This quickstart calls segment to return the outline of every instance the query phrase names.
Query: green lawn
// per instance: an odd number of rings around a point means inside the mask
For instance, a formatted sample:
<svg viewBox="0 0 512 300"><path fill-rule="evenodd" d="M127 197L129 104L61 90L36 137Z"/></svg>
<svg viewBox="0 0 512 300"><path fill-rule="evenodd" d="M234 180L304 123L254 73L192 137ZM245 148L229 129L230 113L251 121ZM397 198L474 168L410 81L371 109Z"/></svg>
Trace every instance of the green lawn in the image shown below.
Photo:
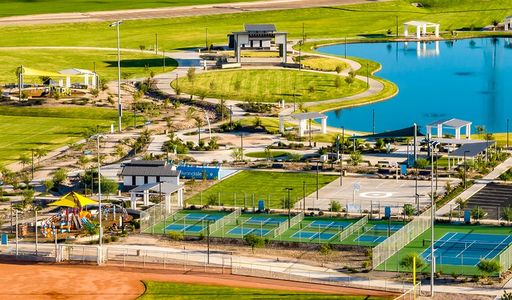
<svg viewBox="0 0 512 300"><path fill-rule="evenodd" d="M145 281L146 291L139 299L147 300L152 299L169 299L192 300L199 299L203 300L214 299L232 300L247 299L317 299L359 300L366 300L387 299L387 298L368 296L353 296L329 294L314 293L287 291L267 289L262 289L240 288L215 285L190 284L166 282Z"/></svg>
<svg viewBox="0 0 512 300"><path fill-rule="evenodd" d="M289 187L294 189L291 192L291 201L295 201L303 197L303 182L305 182L305 188L306 196L312 193L316 190L316 173L310 173L270 172L260 171L243 171L237 174L219 182L203 192L192 197L187 200L187 204L206 204L211 200L213 205L217 205L220 196L220 203L227 206L234 206L236 201L236 207L244 207L244 192L245 194L245 206L249 208L253 208L253 195L256 208L259 200L265 200L265 207L276 208L282 208L282 202L288 194L285 188ZM320 188L338 178L337 176L319 174L319 188Z"/></svg>
<svg viewBox="0 0 512 300"><path fill-rule="evenodd" d="M436 224L435 229L435 240L439 239L444 235L449 232L477 233L484 234L491 234L512 235L512 227L487 226L485 225L458 225ZM430 240L431 231L427 230L401 250L379 266L376 270L401 271L401 272L410 271L398 266L400 259L406 254L412 252L421 253L431 245L428 242L424 243L423 240ZM442 263L442 259L438 260L436 266L436 271L447 274L476 275L480 274L477 268L473 266L447 265ZM429 273L430 267L431 266L426 264L420 271ZM492 257L488 257L488 259L493 259ZM463 259L463 255L459 258Z"/></svg>
<svg viewBox="0 0 512 300"><path fill-rule="evenodd" d="M304 23L307 38L338 38L359 36L371 39L385 36L387 29L395 30L396 18L398 15L399 31L403 30L402 23L414 19L437 22L441 23L441 30L469 28L472 24L476 28L491 24L494 19L502 20L506 16L512 14L512 7L509 0L481 1L482 0L428 1L433 6L422 8L413 7L407 0L397 0L386 2L355 5L276 11L243 13L194 17L127 21L121 26L122 47L138 49L140 44L148 46L154 44L154 34L159 33L159 48L168 50L196 46L203 46L205 39L205 27L208 27L208 42L216 45L227 43L226 33L242 29L244 24L259 23L274 23L279 30L290 32L289 39L295 39L302 36L302 24ZM3 46L21 46L25 45L60 46L70 45L116 47L116 31L108 26L109 22L93 22L91 23L68 24L64 26L60 24L25 26L5 26L0 31ZM23 1L26 6L32 5L33 1Z"/></svg>
<svg viewBox="0 0 512 300"><path fill-rule="evenodd" d="M71 12L81 12L100 11L149 8L170 7L193 5L236 2L256 1L254 0L167 0L162 0L156 1L148 0L136 1L114 0L93 1L87 0L68 0L64 1L58 0L27 0L23 1L17 0L4 0L0 2L0 17L4 17L20 15Z"/></svg>
<svg viewBox="0 0 512 300"><path fill-rule="evenodd" d="M325 71L332 72L336 71L336 66L340 66L342 70L348 68L348 64L344 62L337 59L331 58L322 57L304 56L301 60L301 64L308 68L315 70Z"/></svg>
<svg viewBox="0 0 512 300"><path fill-rule="evenodd" d="M253 152L245 154L245 156L255 158L268 158L268 156L266 152L261 152L261 151L259 152ZM282 151L270 151L269 156L272 158L274 158L288 155L289 153L290 152Z"/></svg>
<svg viewBox="0 0 512 300"><path fill-rule="evenodd" d="M112 124L117 124L117 111L112 109L84 107L56 107L52 108L22 107L8 107L0 106L0 164L4 164L13 162L18 159L21 153L27 153L32 149L44 148L45 149L53 149L78 140L82 138L82 134L85 129L101 125L105 131Z"/></svg>
<svg viewBox="0 0 512 300"><path fill-rule="evenodd" d="M57 72L62 69L75 68L94 70L94 64L96 64L96 69L101 78L111 80L117 78L117 51L111 51L78 50L74 49L36 49L24 50L0 49L0 83L7 83L16 82L16 68L21 65L30 68L52 72ZM136 52L122 52L121 55L122 78L148 77L151 71L158 73L163 72L163 60L161 56ZM171 71L177 66L177 62L170 58L166 58L166 71ZM40 83L39 77L31 77L27 76L24 82L31 83Z"/></svg>
<svg viewBox="0 0 512 300"><path fill-rule="evenodd" d="M203 95L207 97L231 99L260 101L265 102L276 102L282 99L288 102L308 102L339 98L356 94L366 90L366 83L360 80L356 80L349 86L341 77L339 89L335 87L335 81L338 75L325 74L313 72L290 70L231 70L229 71L217 71L198 74L194 80L190 81L187 79L178 80L179 86L185 93L199 95ZM176 87L176 80L171 85Z"/></svg>

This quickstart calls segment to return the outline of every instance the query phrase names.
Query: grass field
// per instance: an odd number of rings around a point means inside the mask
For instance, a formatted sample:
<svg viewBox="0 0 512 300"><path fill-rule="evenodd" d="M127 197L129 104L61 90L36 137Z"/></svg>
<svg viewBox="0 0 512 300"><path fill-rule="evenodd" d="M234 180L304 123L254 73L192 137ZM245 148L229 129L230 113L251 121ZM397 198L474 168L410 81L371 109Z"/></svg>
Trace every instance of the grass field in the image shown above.
<svg viewBox="0 0 512 300"><path fill-rule="evenodd" d="M291 201L294 203L298 199L303 197L303 182L305 182L305 192L306 196L312 193L316 190L316 174L312 173L265 172L255 171L243 171L239 173L219 182L203 192L192 197L186 201L188 205L195 204L207 204L210 200L214 206L220 203L227 206L235 206L240 207L244 207L244 192L245 194L245 206L249 208L253 207L252 199L253 195L256 208L259 200L265 200L265 207L276 208L282 208L282 201L287 198L288 192L284 189L288 187L293 188L290 194ZM319 189L337 178L337 176L319 174ZM220 202L218 197L220 194Z"/></svg>
<svg viewBox="0 0 512 300"><path fill-rule="evenodd" d="M12 162L18 159L20 154L29 152L32 149L44 148L45 149L54 149L58 147L81 139L85 129L99 125L105 130L112 124L117 124L117 111L112 109L84 107L63 107L47 108L25 107L8 107L0 106L0 164L4 164Z"/></svg>
<svg viewBox="0 0 512 300"><path fill-rule="evenodd" d="M407 253L414 252L420 254L431 245L428 242L424 244L423 240L430 240L431 231L428 230L414 240L390 258L384 263L378 266L377 270L382 270L407 272L411 271L399 266L400 259ZM438 240L444 235L449 232L453 232L470 233L512 235L512 228L510 227L489 226L481 225L458 225L436 224L435 229L435 239ZM472 266L451 265L443 264L441 258L436 265L436 271L448 274L454 273L464 275L479 275L480 273L476 267ZM430 268L430 264L425 264L421 271L422 272L429 272ZM460 257L462 261L464 257ZM490 256L489 259L493 259Z"/></svg>
<svg viewBox="0 0 512 300"><path fill-rule="evenodd" d="M231 99L246 100L252 100L266 102L276 102L283 99L287 102L307 102L324 100L344 97L360 93L366 89L366 83L360 80L356 80L349 86L341 77L340 85L337 89L334 82L338 75L324 74L313 72L286 70L234 70L230 71L220 71L203 73L196 76L193 81L183 80L179 80L179 86L185 93L199 95L204 95L207 97ZM176 87L176 80L171 86Z"/></svg>
<svg viewBox="0 0 512 300"><path fill-rule="evenodd" d="M253 152L245 154L245 156L255 158L268 158L268 156L266 152ZM270 151L269 156L272 158L274 158L288 155L289 153L290 152L282 151Z"/></svg>
<svg viewBox="0 0 512 300"><path fill-rule="evenodd" d="M52 72L57 72L62 69L75 68L94 70L94 64L96 64L96 70L100 77L109 80L117 78L117 51L111 51L78 50L74 49L30 49L25 50L17 49L0 49L0 83L7 83L16 82L16 68L22 65L29 68ZM161 56L154 55L136 52L122 52L121 55L122 78L148 77L151 71L158 73L163 72L163 60ZM177 62L170 58L166 58L166 71L171 71L177 66ZM27 76L24 81L27 83L41 83L39 78Z"/></svg>
<svg viewBox="0 0 512 300"><path fill-rule="evenodd" d="M4 0L0 2L0 17L35 14L72 12L81 12L102 11L113 10L136 9L150 8L169 7L222 3L257 1L255 0L168 0L153 1L149 0L135 1L113 0L100 1L80 0L68 0L66 1L52 0L20 1L18 0Z"/></svg>
<svg viewBox="0 0 512 300"><path fill-rule="evenodd" d="M218 45L226 43L226 33L242 29L244 24L259 23L274 23L279 30L290 32L290 40L302 37L302 24L304 23L307 38L342 38L346 36L359 36L365 38L385 37L387 29L395 30L397 15L399 24L399 31L403 30L403 22L416 19L441 23L441 30L451 30L474 27L476 28L491 24L494 19L501 20L506 16L512 14L512 7L509 0L482 1L476 0L435 1L422 1L430 6L423 8L412 7L408 0L399 0L386 2L344 6L275 11L179 18L125 21L122 28L122 47L138 49L140 44L149 45L154 44L154 34L159 33L159 48L167 50L204 45L205 35L205 27L208 27L208 42ZM115 47L116 31L108 27L108 22L97 22L65 25L7 26L1 28L2 45L7 46L39 45L44 46L64 46L69 45ZM20 2L30 6L33 2Z"/></svg>
<svg viewBox="0 0 512 300"><path fill-rule="evenodd" d="M320 300L325 299L350 300L368 300L387 299L373 296L353 296L329 294L313 293L288 291L265 289L259 289L241 288L221 286L164 282L147 281L143 283L146 285L146 291L139 299L147 300L154 299L170 299L191 300L200 299L204 300L213 299L233 299L231 300L245 299L316 299Z"/></svg>
<svg viewBox="0 0 512 300"><path fill-rule="evenodd" d="M340 66L342 70L347 68L350 66L344 62L334 58L318 57L307 56L302 59L301 58L301 62L304 66L314 70L317 70L331 72L336 71L337 66Z"/></svg>

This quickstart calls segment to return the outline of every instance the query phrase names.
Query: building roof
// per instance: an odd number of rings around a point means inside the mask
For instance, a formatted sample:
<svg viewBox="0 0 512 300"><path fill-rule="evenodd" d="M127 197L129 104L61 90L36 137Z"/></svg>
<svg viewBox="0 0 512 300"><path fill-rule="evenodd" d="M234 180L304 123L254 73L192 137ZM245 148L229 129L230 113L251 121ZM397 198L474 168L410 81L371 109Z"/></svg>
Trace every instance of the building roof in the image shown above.
<svg viewBox="0 0 512 300"><path fill-rule="evenodd" d="M256 31L259 32L275 32L276 30L276 28L274 24L246 24L245 26L244 24L245 31L249 32L253 31L252 32Z"/></svg>
<svg viewBox="0 0 512 300"><path fill-rule="evenodd" d="M153 176L174 177L178 177L180 172L173 169L171 165L167 165L165 161L153 161L137 160L133 160L130 162L125 164L120 174L122 176Z"/></svg>
<svg viewBox="0 0 512 300"><path fill-rule="evenodd" d="M167 194L167 195L183 189L183 185L176 185L171 183L165 182L162 182L158 183L150 183L138 186L135 188L129 191L129 192L140 193L147 191L158 193Z"/></svg>
<svg viewBox="0 0 512 300"><path fill-rule="evenodd" d="M351 138L377 139L375 138L396 138L413 137L415 134L414 126L410 126L405 128L389 131L373 134L363 136L359 136L353 137ZM416 136L425 136L424 134L420 132L419 128L416 128Z"/></svg>
<svg viewBox="0 0 512 300"><path fill-rule="evenodd" d="M326 118L328 117L324 114L317 112L306 112L308 113L303 113L293 114L289 116L291 117L298 120L319 119L317 118Z"/></svg>
<svg viewBox="0 0 512 300"><path fill-rule="evenodd" d="M76 68L71 68L69 69L60 70L59 72L60 74L71 75L94 75L95 73L89 70Z"/></svg>
<svg viewBox="0 0 512 300"><path fill-rule="evenodd" d="M453 118L451 119L447 119L434 122L427 125L427 127L432 127L440 125L452 128L459 128L467 125L471 125L472 123L473 122L457 119Z"/></svg>
<svg viewBox="0 0 512 300"><path fill-rule="evenodd" d="M436 26L440 24L431 22L424 21L413 20L411 21L405 22L404 25L417 26L424 26L422 25L431 26Z"/></svg>
<svg viewBox="0 0 512 300"><path fill-rule="evenodd" d="M454 156L459 157L463 157L465 152L466 153L465 157L474 157L482 153L488 148L492 146L496 142L492 141L486 141L484 142L472 143L468 144L464 144L460 147L449 154L452 158Z"/></svg>

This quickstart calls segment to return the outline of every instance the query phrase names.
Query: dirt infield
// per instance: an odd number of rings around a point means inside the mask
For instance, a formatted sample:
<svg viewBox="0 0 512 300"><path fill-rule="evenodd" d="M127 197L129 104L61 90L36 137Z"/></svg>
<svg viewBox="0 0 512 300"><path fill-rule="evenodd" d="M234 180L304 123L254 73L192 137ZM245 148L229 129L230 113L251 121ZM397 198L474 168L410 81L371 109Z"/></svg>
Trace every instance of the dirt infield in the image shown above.
<svg viewBox="0 0 512 300"><path fill-rule="evenodd" d="M70 23L87 22L98 22L122 19L127 20L165 18L225 14L263 11L293 9L328 6L336 6L371 2L368 0L317 0L313 1L307 0L268 0L264 1L249 2L207 5L200 5L166 8L144 9L125 10L96 12L86 12L47 14L22 16L0 18L0 25L14 25ZM376 2L389 1L387 0L370 0Z"/></svg>
<svg viewBox="0 0 512 300"><path fill-rule="evenodd" d="M101 267L90 265L23 264L10 264L0 263L0 299L104 299L108 297L109 300L120 299L134 299L144 293L144 286L141 281L146 280L163 281L183 283L200 283L212 285L220 285L236 287L277 289L282 290L358 295L391 296L394 294L385 292L303 283L231 275L227 274L212 274L197 272L185 272L178 270L171 270L161 271L138 269L124 269L113 267Z"/></svg>

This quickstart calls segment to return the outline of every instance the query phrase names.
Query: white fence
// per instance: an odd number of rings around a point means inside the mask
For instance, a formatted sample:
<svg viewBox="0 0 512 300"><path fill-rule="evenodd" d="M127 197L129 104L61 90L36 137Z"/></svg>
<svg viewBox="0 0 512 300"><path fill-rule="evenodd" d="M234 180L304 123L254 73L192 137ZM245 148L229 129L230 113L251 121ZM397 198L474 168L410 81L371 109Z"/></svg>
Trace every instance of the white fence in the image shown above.
<svg viewBox="0 0 512 300"><path fill-rule="evenodd" d="M304 214L305 213L301 212L299 214L290 219L289 225L286 221L281 223L275 230L274 228L274 238L275 238L281 235L290 228L301 222L304 218Z"/></svg>
<svg viewBox="0 0 512 300"><path fill-rule="evenodd" d="M209 225L209 228L210 234L220 229L225 227L225 226L234 224L240 216L241 214L241 210L242 209L238 208L236 210L231 213L227 215L213 223Z"/></svg>
<svg viewBox="0 0 512 300"><path fill-rule="evenodd" d="M350 226L345 230L339 233L339 240L342 241L349 237L349 236L353 234L359 230L365 225L368 223L368 216L365 216Z"/></svg>
<svg viewBox="0 0 512 300"><path fill-rule="evenodd" d="M372 249L372 257L373 269L375 269L381 264L404 247L421 234L431 227L431 213L432 207L415 218L396 232L390 236L384 241Z"/></svg>
<svg viewBox="0 0 512 300"><path fill-rule="evenodd" d="M178 211L183 208L175 206L171 206L170 213L167 213L165 206L165 200L149 208L145 211L141 212L140 223L140 232L149 233L154 233L155 225L162 221L164 221L171 217L178 212Z"/></svg>

